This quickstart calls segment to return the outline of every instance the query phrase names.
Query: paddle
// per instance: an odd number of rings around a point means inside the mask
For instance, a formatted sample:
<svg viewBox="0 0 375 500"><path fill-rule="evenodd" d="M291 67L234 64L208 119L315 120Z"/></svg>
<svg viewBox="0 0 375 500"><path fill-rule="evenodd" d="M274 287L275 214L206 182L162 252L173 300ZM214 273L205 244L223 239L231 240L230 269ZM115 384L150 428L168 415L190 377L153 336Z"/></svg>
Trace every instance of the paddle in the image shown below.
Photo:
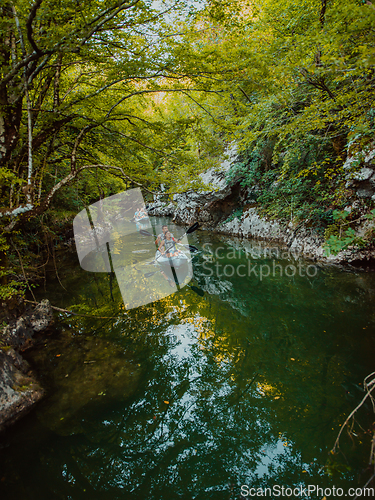
<svg viewBox="0 0 375 500"><path fill-rule="evenodd" d="M188 287L200 296L203 297L204 295L204 291L201 289L193 285L194 286L190 286Z"/></svg>
<svg viewBox="0 0 375 500"><path fill-rule="evenodd" d="M198 248L192 245L188 244L176 243L179 245L184 247L188 249L192 252L195 253L193 252L198 252L199 250Z"/></svg>
<svg viewBox="0 0 375 500"><path fill-rule="evenodd" d="M186 234L190 234L199 228L199 223L197 222L195 223L189 228L187 230L179 239L180 241Z"/></svg>
<svg viewBox="0 0 375 500"><path fill-rule="evenodd" d="M179 243L184 236L188 234L190 234L199 228L199 223L197 222L187 229L187 230L182 236L178 238L177 242ZM189 244L187 245L190 251L194 252L198 251L198 248L192 245ZM183 244L182 244L180 245L187 246Z"/></svg>

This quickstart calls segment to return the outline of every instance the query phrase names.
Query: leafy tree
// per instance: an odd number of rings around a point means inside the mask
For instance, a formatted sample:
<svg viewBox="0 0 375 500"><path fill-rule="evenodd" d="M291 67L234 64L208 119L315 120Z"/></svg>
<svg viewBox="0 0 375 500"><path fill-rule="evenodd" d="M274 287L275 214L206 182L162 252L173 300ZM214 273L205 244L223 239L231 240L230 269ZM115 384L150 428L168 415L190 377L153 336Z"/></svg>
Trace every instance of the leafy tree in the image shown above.
<svg viewBox="0 0 375 500"><path fill-rule="evenodd" d="M375 127L373 104L375 50L373 36L375 9L371 2L363 3L347 0L343 2L307 1L271 2L267 1L243 3L233 7L230 3L224 5L225 14L219 22L207 13L206 22L217 34L215 45L226 70L225 82L218 84L231 94L213 114L217 122L225 122L240 148L242 158L229 175L240 180L244 186L259 185L261 192L258 199L270 215L288 220L312 218L313 223L324 225L325 212L330 209L343 207L352 193L344 186L351 172L343 169L347 153L370 150ZM358 162L352 169L357 169L362 165Z"/></svg>
<svg viewBox="0 0 375 500"><path fill-rule="evenodd" d="M2 64L0 85L1 101L0 137L2 196L2 219L8 218L10 230L24 215L30 218L43 213L59 190L70 183L85 171L93 172L95 181L84 176L87 191L92 193L91 184L96 182L100 197L104 194L100 184L112 184L114 174L123 180L114 190L139 183L157 186L160 179L158 169L162 164L169 175L180 164L191 166L181 169L185 178L192 175L192 158L181 145L181 137L188 136L195 120L184 116L159 119L152 112L156 102L148 97L184 91L209 92L204 73L189 75L195 69L189 57L189 47L184 45L187 35L180 42L176 27L189 32L192 28L190 21L183 22L183 15L193 15L193 7L181 1L156 6L152 1L102 1L88 0L80 4L72 1L65 2L63 8L49 0L38 0L30 6L25 0L8 2L1 6L0 47Z"/></svg>

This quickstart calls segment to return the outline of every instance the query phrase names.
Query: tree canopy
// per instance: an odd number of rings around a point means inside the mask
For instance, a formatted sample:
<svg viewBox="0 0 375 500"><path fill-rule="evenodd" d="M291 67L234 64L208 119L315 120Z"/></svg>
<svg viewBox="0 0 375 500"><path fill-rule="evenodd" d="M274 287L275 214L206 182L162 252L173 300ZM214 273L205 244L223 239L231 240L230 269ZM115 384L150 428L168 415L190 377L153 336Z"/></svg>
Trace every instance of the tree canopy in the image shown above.
<svg viewBox="0 0 375 500"><path fill-rule="evenodd" d="M195 156L188 145L198 118L175 113L165 105L163 112L158 109L165 93L185 93L218 92L211 89L211 71L199 68L199 57L193 45L185 44L188 33L197 29L194 19L199 6L184 2L112 1L64 2L63 6L55 2L38 0L34 4L23 0L14 3L8 2L1 7L0 152L2 196L2 217L12 217L13 222L25 212L28 218L45 212L58 190L77 179L79 173L89 170L91 174L84 176L86 186L95 186L108 185L107 193L140 181L149 186L156 186L163 178L161 171L169 171L188 180L195 171ZM113 175L122 180L114 183Z"/></svg>
<svg viewBox="0 0 375 500"><path fill-rule="evenodd" d="M229 1L205 0L197 1L105 0L67 0L63 5L53 0L3 2L0 8L0 224L7 233L28 220L34 221L51 207L75 213L97 199L140 184L146 192L158 191L163 183L169 192L182 191L199 186L198 173L216 164L230 142L236 142L240 155L228 175L246 187L257 185L257 196L261 206L271 216L293 220L309 219L324 226L327 211L343 208L351 195L347 180L373 146L374 119L375 8L371 1L347 0ZM349 154L358 154L349 171L343 168Z"/></svg>

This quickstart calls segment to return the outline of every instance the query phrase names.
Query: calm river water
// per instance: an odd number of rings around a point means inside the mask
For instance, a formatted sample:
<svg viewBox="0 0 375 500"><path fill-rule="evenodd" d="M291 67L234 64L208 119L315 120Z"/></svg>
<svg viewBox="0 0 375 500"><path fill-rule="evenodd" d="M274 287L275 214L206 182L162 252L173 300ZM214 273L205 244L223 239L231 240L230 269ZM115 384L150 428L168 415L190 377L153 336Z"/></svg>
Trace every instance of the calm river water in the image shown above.
<svg viewBox="0 0 375 500"><path fill-rule="evenodd" d="M194 279L179 291L159 301L126 312L116 281L109 274L84 272L73 253L60 253L59 272L64 291L51 271L45 294L53 305L96 317L59 315L54 331L39 339L39 344L25 354L49 394L32 412L1 436L0 463L0 496L2 500L106 499L110 500L239 499L251 488L276 488L268 498L278 498L277 489L314 486L346 489L363 485L372 474L366 469L370 452L372 409L368 405L359 413L352 438L343 433L340 454L330 454L342 422L363 397L362 381L374 368L375 326L375 275L296 259L276 247L270 252L269 245L197 231L188 240L200 250L193 258ZM325 494L311 492L311 498L322 498ZM176 236L184 231L170 225ZM160 225L165 219L153 219L153 224ZM304 494L292 498L308 498Z"/></svg>

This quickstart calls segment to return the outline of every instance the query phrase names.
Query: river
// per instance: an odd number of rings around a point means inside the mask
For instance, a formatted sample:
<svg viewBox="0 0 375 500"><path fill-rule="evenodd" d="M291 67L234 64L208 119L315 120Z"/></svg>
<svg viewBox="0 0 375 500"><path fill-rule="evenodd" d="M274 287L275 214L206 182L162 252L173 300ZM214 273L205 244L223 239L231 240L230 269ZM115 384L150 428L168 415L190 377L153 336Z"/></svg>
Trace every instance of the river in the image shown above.
<svg viewBox="0 0 375 500"><path fill-rule="evenodd" d="M59 274L64 290L51 269L45 291L37 292L57 307L76 310L85 317L60 313L53 331L39 338L36 346L25 354L49 394L34 410L1 436L0 475L1 499L73 499L136 499L143 500L200 499L240 499L252 488L274 488L272 499L277 497L277 488L316 487L346 489L363 485L371 475L366 469L370 452L372 412L370 404L361 409L351 438L345 431L341 440L341 454L330 454L341 424L363 397L363 378L374 370L375 320L375 274L318 264L290 255L286 250L261 243L196 231L188 241L200 250L193 257L194 280L161 300L126 311L116 280L108 274L83 271L73 253L60 252L58 262ZM184 230L169 224L175 235ZM166 220L158 218L152 221L158 226Z"/></svg>

